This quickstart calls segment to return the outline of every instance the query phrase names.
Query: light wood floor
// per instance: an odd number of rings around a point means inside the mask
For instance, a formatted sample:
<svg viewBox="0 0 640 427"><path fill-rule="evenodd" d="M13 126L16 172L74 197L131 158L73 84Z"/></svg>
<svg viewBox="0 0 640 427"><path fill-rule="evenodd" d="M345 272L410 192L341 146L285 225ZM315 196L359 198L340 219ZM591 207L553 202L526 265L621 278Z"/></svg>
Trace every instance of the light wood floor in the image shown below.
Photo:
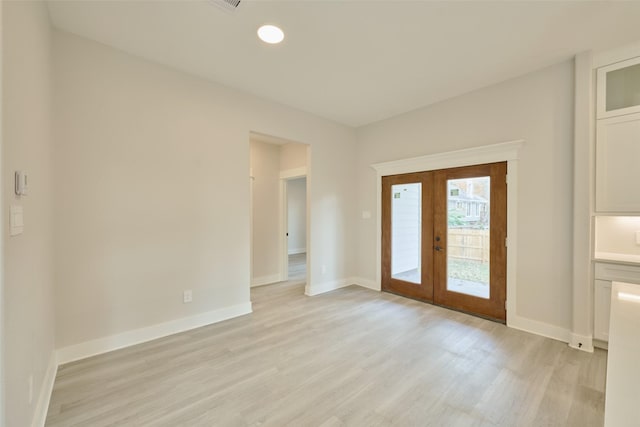
<svg viewBox="0 0 640 427"><path fill-rule="evenodd" d="M315 297L303 296L303 284L286 283L252 289L253 314L62 366L57 377L47 419L47 426L104 426L111 425L146 426L387 426L602 426L603 418L606 353L598 349L593 355L570 349L566 344L508 328L500 324L395 296L353 286Z"/></svg>
<svg viewBox="0 0 640 427"><path fill-rule="evenodd" d="M289 281L306 281L306 253L301 253L299 254L294 254L288 255L288 277Z"/></svg>

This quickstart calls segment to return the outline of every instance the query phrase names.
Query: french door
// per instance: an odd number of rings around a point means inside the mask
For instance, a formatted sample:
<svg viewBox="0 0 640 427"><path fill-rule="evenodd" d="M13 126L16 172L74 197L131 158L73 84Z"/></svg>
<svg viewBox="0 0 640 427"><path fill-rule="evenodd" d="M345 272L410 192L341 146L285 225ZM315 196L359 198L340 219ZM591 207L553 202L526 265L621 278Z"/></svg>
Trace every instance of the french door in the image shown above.
<svg viewBox="0 0 640 427"><path fill-rule="evenodd" d="M504 322L506 318L505 302L506 298L506 162L382 177L382 290Z"/></svg>

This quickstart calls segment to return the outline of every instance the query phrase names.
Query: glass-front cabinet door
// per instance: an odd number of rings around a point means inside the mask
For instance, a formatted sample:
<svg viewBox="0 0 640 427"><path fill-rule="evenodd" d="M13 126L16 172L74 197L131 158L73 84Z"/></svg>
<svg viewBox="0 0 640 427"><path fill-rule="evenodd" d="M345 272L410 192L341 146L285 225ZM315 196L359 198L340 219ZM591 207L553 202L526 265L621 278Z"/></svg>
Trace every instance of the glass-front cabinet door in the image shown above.
<svg viewBox="0 0 640 427"><path fill-rule="evenodd" d="M640 57L620 62L604 67L598 69L597 76L597 118L601 119L615 116L640 112Z"/></svg>

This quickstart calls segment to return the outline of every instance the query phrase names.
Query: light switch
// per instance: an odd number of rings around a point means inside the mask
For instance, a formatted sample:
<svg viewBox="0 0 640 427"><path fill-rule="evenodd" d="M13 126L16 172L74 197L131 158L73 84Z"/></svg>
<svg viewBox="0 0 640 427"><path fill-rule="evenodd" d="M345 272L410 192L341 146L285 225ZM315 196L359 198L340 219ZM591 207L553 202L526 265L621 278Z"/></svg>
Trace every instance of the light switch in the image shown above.
<svg viewBox="0 0 640 427"><path fill-rule="evenodd" d="M362 219L370 219L371 217L371 212L369 211L362 211Z"/></svg>
<svg viewBox="0 0 640 427"><path fill-rule="evenodd" d="M24 229L23 206L18 206L12 205L10 208L10 236L18 235L23 233Z"/></svg>

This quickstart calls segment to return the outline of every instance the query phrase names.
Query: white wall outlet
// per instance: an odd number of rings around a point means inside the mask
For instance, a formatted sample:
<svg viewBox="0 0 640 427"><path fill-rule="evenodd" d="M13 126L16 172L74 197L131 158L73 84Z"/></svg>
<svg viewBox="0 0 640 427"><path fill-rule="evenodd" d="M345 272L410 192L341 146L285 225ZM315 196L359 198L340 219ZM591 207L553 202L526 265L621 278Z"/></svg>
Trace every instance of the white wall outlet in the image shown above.
<svg viewBox="0 0 640 427"><path fill-rule="evenodd" d="M326 265L322 265L321 268L321 273L323 276L326 275L327 269Z"/></svg>
<svg viewBox="0 0 640 427"><path fill-rule="evenodd" d="M371 212L369 211L362 211L362 219L370 219L371 217Z"/></svg>
<svg viewBox="0 0 640 427"><path fill-rule="evenodd" d="M183 293L183 303L191 303L193 299L192 291L190 290L185 290Z"/></svg>
<svg viewBox="0 0 640 427"><path fill-rule="evenodd" d="M636 245L640 245L640 231L636 231L635 234Z"/></svg>
<svg viewBox="0 0 640 427"><path fill-rule="evenodd" d="M33 378L33 374L31 374L28 379L28 400L29 404L32 404L33 400L33 383L34 379Z"/></svg>

